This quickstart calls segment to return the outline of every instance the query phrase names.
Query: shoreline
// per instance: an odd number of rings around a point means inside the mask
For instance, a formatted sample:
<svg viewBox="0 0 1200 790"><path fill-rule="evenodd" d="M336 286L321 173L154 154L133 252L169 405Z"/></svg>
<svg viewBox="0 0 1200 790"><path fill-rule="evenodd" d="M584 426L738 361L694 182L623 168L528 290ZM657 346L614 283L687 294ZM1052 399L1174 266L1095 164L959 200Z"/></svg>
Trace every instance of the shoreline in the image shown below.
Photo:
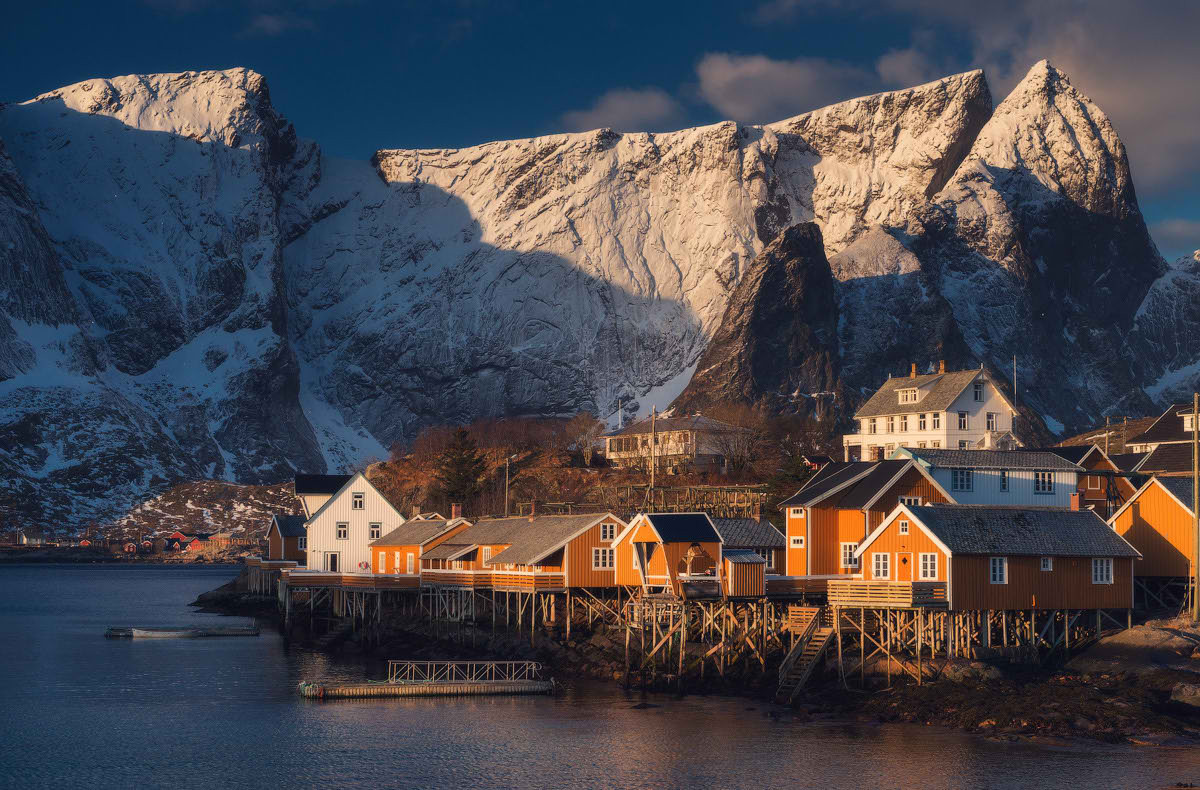
<svg viewBox="0 0 1200 790"><path fill-rule="evenodd" d="M532 647L529 636L472 628L439 630L419 621L393 615L387 623L384 640L365 650L351 639L322 642L294 627L285 637L325 653L347 652L366 659L383 660L401 656L416 659L529 659L542 661L556 677L618 685L647 692L684 696L716 695L738 697L769 706L766 716L805 722L841 722L860 725L904 724L945 728L994 740L1055 744L1078 742L1170 747L1200 745L1200 659L1195 667L1143 665L1131 667L1119 661L1092 661L1088 650L1057 669L972 661L961 661L952 675L918 685L907 680L885 686L883 674L866 674L867 688L856 688L857 677L843 686L828 673L791 707L774 703L774 672L727 678L723 681L689 679L682 684L662 675L647 683L633 673L625 678L622 651L603 625L564 644L542 635ZM199 611L269 619L280 631L284 628L274 599L238 590L241 576L191 602ZM1178 697L1177 690L1196 683L1195 699ZM446 639L448 633L457 633L459 640Z"/></svg>

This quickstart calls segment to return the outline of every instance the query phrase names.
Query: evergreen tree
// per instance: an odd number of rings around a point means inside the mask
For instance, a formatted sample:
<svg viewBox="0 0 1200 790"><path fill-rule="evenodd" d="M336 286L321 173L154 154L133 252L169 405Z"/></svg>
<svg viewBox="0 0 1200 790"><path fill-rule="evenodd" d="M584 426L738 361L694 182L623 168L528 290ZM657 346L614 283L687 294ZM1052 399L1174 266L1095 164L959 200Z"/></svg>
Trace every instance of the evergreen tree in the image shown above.
<svg viewBox="0 0 1200 790"><path fill-rule="evenodd" d="M435 473L437 492L450 503L464 503L478 496L482 490L481 479L486 469L486 460L469 434L464 428L459 428L455 433L448 447L439 457Z"/></svg>

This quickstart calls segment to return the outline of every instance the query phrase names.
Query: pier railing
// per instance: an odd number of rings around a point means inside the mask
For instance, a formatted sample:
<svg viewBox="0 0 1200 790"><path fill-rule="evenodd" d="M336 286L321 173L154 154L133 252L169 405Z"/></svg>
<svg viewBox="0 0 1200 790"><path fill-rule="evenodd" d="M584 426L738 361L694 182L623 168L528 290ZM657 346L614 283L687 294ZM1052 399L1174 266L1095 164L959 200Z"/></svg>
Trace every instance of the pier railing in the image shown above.
<svg viewBox="0 0 1200 790"><path fill-rule="evenodd" d="M942 582L910 582L890 581L838 580L828 582L828 602L835 606L882 608L942 607L947 605L946 583Z"/></svg>
<svg viewBox="0 0 1200 790"><path fill-rule="evenodd" d="M541 680L542 663L534 661L388 661L388 683L475 683Z"/></svg>

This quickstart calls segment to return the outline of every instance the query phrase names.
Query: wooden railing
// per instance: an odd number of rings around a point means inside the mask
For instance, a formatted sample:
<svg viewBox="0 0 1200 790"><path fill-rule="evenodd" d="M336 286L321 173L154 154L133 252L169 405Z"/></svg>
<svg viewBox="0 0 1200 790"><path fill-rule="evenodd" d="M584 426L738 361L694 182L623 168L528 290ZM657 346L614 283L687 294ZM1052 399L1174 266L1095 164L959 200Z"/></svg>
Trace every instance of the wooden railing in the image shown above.
<svg viewBox="0 0 1200 790"><path fill-rule="evenodd" d="M396 661L388 661L388 682L412 684L431 683L477 683L540 680L543 666L538 662L532 661Z"/></svg>
<svg viewBox="0 0 1200 790"><path fill-rule="evenodd" d="M942 582L901 582L897 581L831 580L828 584L828 602L835 606L890 608L947 607L946 583Z"/></svg>

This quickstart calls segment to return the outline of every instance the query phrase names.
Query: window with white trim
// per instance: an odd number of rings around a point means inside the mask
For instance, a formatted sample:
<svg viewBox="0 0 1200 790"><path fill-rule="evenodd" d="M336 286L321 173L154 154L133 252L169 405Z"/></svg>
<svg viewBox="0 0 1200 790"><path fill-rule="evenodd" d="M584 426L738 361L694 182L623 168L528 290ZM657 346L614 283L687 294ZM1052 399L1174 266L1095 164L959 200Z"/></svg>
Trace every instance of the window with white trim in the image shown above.
<svg viewBox="0 0 1200 790"><path fill-rule="evenodd" d="M336 528L336 538L341 540L348 539L348 523L337 523Z"/></svg>
<svg viewBox="0 0 1200 790"><path fill-rule="evenodd" d="M858 547L858 543L850 542L840 544L841 552L841 568L855 569L859 567L859 558L854 555Z"/></svg>
<svg viewBox="0 0 1200 790"><path fill-rule="evenodd" d="M1090 490L1098 490L1101 488L1100 481L1100 477L1097 475L1087 475L1087 488Z"/></svg>
<svg viewBox="0 0 1200 790"><path fill-rule="evenodd" d="M899 403L915 403L918 399L918 389L906 389L899 391Z"/></svg>
<svg viewBox="0 0 1200 790"><path fill-rule="evenodd" d="M793 535L790 539L790 546L794 549L801 549L805 548L805 535Z"/></svg>
<svg viewBox="0 0 1200 790"><path fill-rule="evenodd" d="M1008 470L1002 468L999 472L999 489L1001 492L1005 492L1009 491L1009 481Z"/></svg>
<svg viewBox="0 0 1200 790"><path fill-rule="evenodd" d="M940 448L942 442L938 441L931 441L930 444L930 448L932 449L936 449Z"/></svg>
<svg viewBox="0 0 1200 790"><path fill-rule="evenodd" d="M910 506L920 506L922 501L920 497L912 496L902 496L898 498L899 504Z"/></svg>
<svg viewBox="0 0 1200 790"><path fill-rule="evenodd" d="M891 416L887 417L887 433L895 433L895 418Z"/></svg>
<svg viewBox="0 0 1200 790"><path fill-rule="evenodd" d="M371 523L369 526L369 540L375 540L381 537L381 523Z"/></svg>
<svg viewBox="0 0 1200 790"><path fill-rule="evenodd" d="M958 414L958 429L961 431L966 431L969 427L969 413L965 411L960 411Z"/></svg>
<svg viewBox="0 0 1200 790"><path fill-rule="evenodd" d="M488 560L490 560L493 554L492 546L485 546L481 548L481 559L482 563L486 564Z"/></svg>
<svg viewBox="0 0 1200 790"><path fill-rule="evenodd" d="M1052 494L1054 485L1053 477L1053 473L1049 471L1034 471L1034 492L1037 494Z"/></svg>
<svg viewBox="0 0 1200 790"><path fill-rule="evenodd" d="M920 580L936 580L938 573L937 553L920 553L919 558Z"/></svg>
<svg viewBox="0 0 1200 790"><path fill-rule="evenodd" d="M990 584L1008 584L1007 571L1008 563L1006 557L990 557Z"/></svg>
<svg viewBox="0 0 1200 790"><path fill-rule="evenodd" d="M905 520L900 520L898 523L898 530L900 535L909 535L909 521Z"/></svg>
<svg viewBox="0 0 1200 790"><path fill-rule="evenodd" d="M984 383L981 381L976 381L973 385L973 397L975 402L983 402L984 398Z"/></svg>
<svg viewBox="0 0 1200 790"><path fill-rule="evenodd" d="M908 428L908 420L907 416L901 416L899 419L899 430L902 432L907 432Z"/></svg>
<svg viewBox="0 0 1200 790"><path fill-rule="evenodd" d="M931 414L931 426L933 430L940 430L941 418L940 412L936 412Z"/></svg>
<svg viewBox="0 0 1200 790"><path fill-rule="evenodd" d="M612 541L615 537L615 524L606 522L601 524L601 541Z"/></svg>
<svg viewBox="0 0 1200 790"><path fill-rule="evenodd" d="M1040 564L1040 570L1044 572L1048 572L1053 571L1053 557L1047 557L1041 557Z"/></svg>
<svg viewBox="0 0 1200 790"><path fill-rule="evenodd" d="M988 431L997 431L997 413L988 412L986 415L986 425Z"/></svg>
<svg viewBox="0 0 1200 790"><path fill-rule="evenodd" d="M951 489L954 491L973 491L973 471L969 469L951 469Z"/></svg>
<svg viewBox="0 0 1200 790"><path fill-rule="evenodd" d="M601 548L597 547L592 549L592 570L607 570L614 568L614 550L610 548Z"/></svg>
<svg viewBox="0 0 1200 790"><path fill-rule="evenodd" d="M872 553L872 567L873 577L877 579L886 579L890 578L890 554L886 553Z"/></svg>
<svg viewBox="0 0 1200 790"><path fill-rule="evenodd" d="M1092 558L1092 584L1113 584L1113 562L1112 558Z"/></svg>
<svg viewBox="0 0 1200 790"><path fill-rule="evenodd" d="M363 510L365 507L365 503L364 494L360 492L354 492L352 495L352 510Z"/></svg>
<svg viewBox="0 0 1200 790"><path fill-rule="evenodd" d="M300 550L307 550L307 536L301 536L297 538L297 548Z"/></svg>
<svg viewBox="0 0 1200 790"><path fill-rule="evenodd" d="M958 449L963 450L970 449L970 442L966 440L960 440L958 444Z"/></svg>
<svg viewBox="0 0 1200 790"><path fill-rule="evenodd" d="M775 553L773 549L761 549L756 552L766 560L765 570L771 570L775 568L774 559Z"/></svg>
<svg viewBox="0 0 1200 790"><path fill-rule="evenodd" d="M794 507L790 509L790 516L794 518L802 519L804 516L804 508Z"/></svg>
<svg viewBox="0 0 1200 790"><path fill-rule="evenodd" d="M877 433L877 422L875 418L869 418L867 421L867 433L872 435Z"/></svg>
<svg viewBox="0 0 1200 790"><path fill-rule="evenodd" d="M918 415L918 431L925 431L927 423L926 414L923 413Z"/></svg>

